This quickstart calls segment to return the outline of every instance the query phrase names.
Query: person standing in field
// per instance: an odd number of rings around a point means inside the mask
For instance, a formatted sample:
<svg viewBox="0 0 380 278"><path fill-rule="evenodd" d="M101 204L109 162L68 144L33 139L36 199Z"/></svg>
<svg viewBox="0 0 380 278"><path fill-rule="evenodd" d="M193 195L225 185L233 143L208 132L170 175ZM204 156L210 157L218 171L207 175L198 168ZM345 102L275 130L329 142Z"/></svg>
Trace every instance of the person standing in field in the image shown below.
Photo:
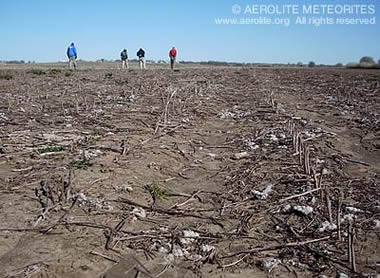
<svg viewBox="0 0 380 278"><path fill-rule="evenodd" d="M76 69L77 67L76 58L77 60L77 52L76 48L74 44L74 42L73 41L67 49L67 53L66 53L69 60L69 68L72 69L72 68Z"/></svg>
<svg viewBox="0 0 380 278"><path fill-rule="evenodd" d="M128 57L127 50L125 49L121 52L120 56L121 56L122 65L122 69L126 69L124 68L128 69Z"/></svg>
<svg viewBox="0 0 380 278"><path fill-rule="evenodd" d="M175 62L176 61L177 51L175 47L171 47L173 48L169 51L169 55L171 68L173 71Z"/></svg>
<svg viewBox="0 0 380 278"><path fill-rule="evenodd" d="M144 69L146 68L145 53L145 52L141 47L137 53L138 58L139 62L139 67L140 69Z"/></svg>

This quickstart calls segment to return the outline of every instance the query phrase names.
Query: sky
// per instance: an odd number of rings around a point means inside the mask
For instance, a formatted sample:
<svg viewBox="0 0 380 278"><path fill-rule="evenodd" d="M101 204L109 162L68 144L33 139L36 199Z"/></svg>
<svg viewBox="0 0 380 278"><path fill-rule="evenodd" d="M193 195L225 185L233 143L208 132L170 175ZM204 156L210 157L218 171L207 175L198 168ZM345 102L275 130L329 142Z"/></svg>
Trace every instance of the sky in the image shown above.
<svg viewBox="0 0 380 278"><path fill-rule="evenodd" d="M135 58L137 50L141 47L146 51L146 58L155 60L168 59L168 52L173 45L178 49L178 60L195 61L214 61L276 63L293 63L314 61L318 64L330 64L356 62L363 56L372 56L376 61L380 59L380 1L376 0L149 0L66 0L62 1L48 0L0 0L0 60L20 60L42 62L53 62L66 60L66 49L73 40L77 48L79 59L90 60L106 59L110 60L119 59L121 50L127 48L130 59ZM363 5L368 8L361 14L339 14L335 11L329 14L314 13L304 14L280 10L286 5L298 6L301 12L303 5L314 5L318 7L325 5ZM307 21L313 18L333 19L335 23L316 26L309 24L296 24L296 18L306 16ZM361 19L375 20L374 24L335 24L336 18ZM247 20L253 21L248 24L231 24L231 20ZM273 14L268 14L269 6L281 8ZM253 6L265 7L260 13L253 13ZM258 21L260 18L273 20L269 25ZM289 20L290 24L273 24L274 19L280 22ZM373 6L369 11L368 6Z"/></svg>

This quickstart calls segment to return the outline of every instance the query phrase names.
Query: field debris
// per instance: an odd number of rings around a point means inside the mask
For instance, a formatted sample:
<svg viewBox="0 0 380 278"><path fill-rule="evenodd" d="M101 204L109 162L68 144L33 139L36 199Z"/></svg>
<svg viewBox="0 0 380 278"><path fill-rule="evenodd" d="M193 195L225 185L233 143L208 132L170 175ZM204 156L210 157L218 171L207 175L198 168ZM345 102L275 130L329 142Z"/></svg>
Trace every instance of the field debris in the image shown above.
<svg viewBox="0 0 380 278"><path fill-rule="evenodd" d="M268 258L263 261L263 267L269 271L269 272L274 268L278 266L280 263L281 265L281 260L273 258Z"/></svg>
<svg viewBox="0 0 380 278"><path fill-rule="evenodd" d="M250 113L246 111L240 111L236 105L233 109L234 110L227 110L223 112L220 113L219 116L222 119L234 119L236 120L241 119L249 115Z"/></svg>
<svg viewBox="0 0 380 278"><path fill-rule="evenodd" d="M180 239L180 242L184 245L188 245L192 243L195 239L199 237L199 233L195 232L191 230L184 230L183 233L183 238Z"/></svg>
<svg viewBox="0 0 380 278"><path fill-rule="evenodd" d="M285 205L283 208L283 212L290 213L294 212L299 213L303 215L308 215L312 213L314 209L313 208L309 206L295 205Z"/></svg>
<svg viewBox="0 0 380 278"><path fill-rule="evenodd" d="M147 216L146 211L142 208L137 208L139 207L135 208L132 211L132 215L133 213L136 217L141 218L145 218Z"/></svg>
<svg viewBox="0 0 380 278"><path fill-rule="evenodd" d="M88 160L92 159L93 158L97 157L103 154L100 150L81 150L79 151L79 155L80 155L84 158Z"/></svg>
<svg viewBox="0 0 380 278"><path fill-rule="evenodd" d="M319 229L318 227L318 231L321 232L329 231L333 231L337 229L337 225L333 223L331 223L327 221L325 221L325 223L324 221Z"/></svg>
<svg viewBox="0 0 380 278"><path fill-rule="evenodd" d="M289 277L361 277L380 272L378 262L379 254L380 204L379 178L380 136L380 74L376 71L339 69L335 68L296 69L241 67L227 67L186 69L172 74L164 70L129 71L105 70L79 70L75 72L45 70L28 73L24 70L11 70L12 80L0 80L0 254L2 273L8 277L46 276L63 277L97 277L123 267L135 276L147 273L153 277ZM125 277L122 272L110 277Z"/></svg>
<svg viewBox="0 0 380 278"><path fill-rule="evenodd" d="M248 152L239 152L241 153L236 153L234 154L234 158L238 160L240 159L247 158L249 156Z"/></svg>
<svg viewBox="0 0 380 278"><path fill-rule="evenodd" d="M380 220L374 220L373 222L375 226L376 229L379 229L380 227Z"/></svg>
<svg viewBox="0 0 380 278"><path fill-rule="evenodd" d="M269 195L273 190L273 186L274 185L270 184L262 191L253 190L252 193L253 194L255 198L263 200L263 199L267 199Z"/></svg>
<svg viewBox="0 0 380 278"><path fill-rule="evenodd" d="M354 207L347 206L346 209L347 212L350 213L354 213L352 214L358 213L363 211Z"/></svg>

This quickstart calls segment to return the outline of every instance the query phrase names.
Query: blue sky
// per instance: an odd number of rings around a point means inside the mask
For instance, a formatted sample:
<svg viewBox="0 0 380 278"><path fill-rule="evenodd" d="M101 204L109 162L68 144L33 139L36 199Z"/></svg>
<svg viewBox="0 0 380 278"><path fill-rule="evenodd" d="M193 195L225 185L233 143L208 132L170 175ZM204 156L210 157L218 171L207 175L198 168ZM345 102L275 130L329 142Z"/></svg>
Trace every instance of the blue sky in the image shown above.
<svg viewBox="0 0 380 278"><path fill-rule="evenodd" d="M79 58L87 60L108 59L118 59L121 50L127 47L130 58L134 58L139 47L146 49L147 59L167 59L167 53L174 44L179 52L179 60L205 61L210 60L245 62L307 62L312 60L317 63L334 64L338 62L345 63L358 60L366 54L380 60L380 1L376 0L180 0L137 0L133 1L121 0L66 0L62 1L48 0L0 0L0 60L32 60L43 62L65 60L66 49L70 42L74 41L77 47ZM243 12L247 5L277 5L282 6L288 4L298 5L321 4L353 4L374 5L376 13L361 17L375 17L376 25L324 25L317 27L310 25L294 25L296 15L286 15L292 21L289 27L271 24L229 25L217 25L214 19L227 18L255 17ZM232 5L239 5L242 9L241 14L233 14ZM356 18L361 16L355 15L343 16ZM327 16L337 18L336 14Z"/></svg>

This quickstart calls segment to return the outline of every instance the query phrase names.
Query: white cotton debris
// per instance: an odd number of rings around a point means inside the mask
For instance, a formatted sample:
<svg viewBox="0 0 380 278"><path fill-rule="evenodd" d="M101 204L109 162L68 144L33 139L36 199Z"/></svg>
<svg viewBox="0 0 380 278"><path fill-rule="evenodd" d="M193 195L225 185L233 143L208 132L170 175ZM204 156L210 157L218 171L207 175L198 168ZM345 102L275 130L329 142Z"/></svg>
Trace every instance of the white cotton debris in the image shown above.
<svg viewBox="0 0 380 278"><path fill-rule="evenodd" d="M373 222L375 226L375 228L379 229L380 227L380 220L374 220Z"/></svg>
<svg viewBox="0 0 380 278"><path fill-rule="evenodd" d="M165 226L161 226L160 228L159 226L159 230L162 232L168 232L169 228Z"/></svg>
<svg viewBox="0 0 380 278"><path fill-rule="evenodd" d="M78 193L77 198L77 200L80 204L88 201L88 200L84 193Z"/></svg>
<svg viewBox="0 0 380 278"><path fill-rule="evenodd" d="M286 205L282 208L282 211L286 213L291 211L292 207L292 206L288 204Z"/></svg>
<svg viewBox="0 0 380 278"><path fill-rule="evenodd" d="M349 276L347 274L343 273L339 273L338 276L338 278L349 278Z"/></svg>
<svg viewBox="0 0 380 278"><path fill-rule="evenodd" d="M216 154L212 153L208 153L208 156L213 157L213 158L216 157Z"/></svg>
<svg viewBox="0 0 380 278"><path fill-rule="evenodd" d="M249 146L251 150L254 150L259 149L259 145L253 144Z"/></svg>
<svg viewBox="0 0 380 278"><path fill-rule="evenodd" d="M278 266L281 262L281 260L273 258L270 258L263 261L263 266L264 268L269 270L273 269L273 268Z"/></svg>
<svg viewBox="0 0 380 278"><path fill-rule="evenodd" d="M185 252L179 247L175 246L173 249L173 252L172 253L174 257L183 257Z"/></svg>
<svg viewBox="0 0 380 278"><path fill-rule="evenodd" d="M116 134L112 132L108 132L104 135L107 136L112 136Z"/></svg>
<svg viewBox="0 0 380 278"><path fill-rule="evenodd" d="M175 257L182 257L184 256L189 257L190 255L190 254L187 250L183 249L182 248L178 246L174 246L174 247L171 254L167 255L169 256L171 255L173 256L173 260L172 258L173 261Z"/></svg>
<svg viewBox="0 0 380 278"><path fill-rule="evenodd" d="M236 153L234 154L234 158L238 160L244 158L248 157L249 156L248 152L239 152L241 153Z"/></svg>
<svg viewBox="0 0 380 278"><path fill-rule="evenodd" d="M183 245L187 245L191 244L194 240L200 236L199 233L195 232L191 230L184 230L183 233L184 238L181 238L180 240Z"/></svg>
<svg viewBox="0 0 380 278"><path fill-rule="evenodd" d="M315 136L313 132L308 131L304 131L303 133L306 137L311 138L309 137L314 137Z"/></svg>
<svg viewBox="0 0 380 278"><path fill-rule="evenodd" d="M8 119L5 114L6 113L0 113L0 120L2 120L7 121Z"/></svg>
<svg viewBox="0 0 380 278"><path fill-rule="evenodd" d="M270 184L262 191L253 190L252 192L255 198L258 199L267 199L269 195L273 190L273 186L274 185Z"/></svg>
<svg viewBox="0 0 380 278"><path fill-rule="evenodd" d="M107 203L104 199L97 198L93 199L91 199L84 194L84 193L81 192L77 194L77 201L79 206L85 205L92 208L96 210L101 209L108 211L112 211L113 209L113 207Z"/></svg>
<svg viewBox="0 0 380 278"><path fill-rule="evenodd" d="M84 158L88 160L92 158L97 157L103 154L100 150L80 150L79 153L80 155L84 156Z"/></svg>
<svg viewBox="0 0 380 278"><path fill-rule="evenodd" d="M93 205L94 203L95 205L95 207L101 209L103 209L107 211L113 211L113 207L110 205L103 199L96 198L95 200L91 201Z"/></svg>
<svg viewBox="0 0 380 278"><path fill-rule="evenodd" d="M208 253L216 249L214 248L216 247L209 245L202 245L201 247L201 251L204 253Z"/></svg>
<svg viewBox="0 0 380 278"><path fill-rule="evenodd" d="M270 134L269 137L270 140L275 142L279 141L279 139L276 135L272 134Z"/></svg>
<svg viewBox="0 0 380 278"><path fill-rule="evenodd" d="M350 221L352 221L357 217L353 214L347 214L343 216L341 220L341 224L342 223L346 221L352 222Z"/></svg>
<svg viewBox="0 0 380 278"><path fill-rule="evenodd" d="M135 94L131 94L128 98L128 99L130 102L134 102L136 99L136 95Z"/></svg>
<svg viewBox="0 0 380 278"><path fill-rule="evenodd" d="M227 111L220 113L219 116L221 119L233 118L235 115L234 113Z"/></svg>
<svg viewBox="0 0 380 278"><path fill-rule="evenodd" d="M134 208L132 212L132 214L133 214L138 217L143 218L147 217L146 216L146 211L142 208Z"/></svg>
<svg viewBox="0 0 380 278"><path fill-rule="evenodd" d="M328 222L330 221L326 221L324 222L323 222L321 227L319 228L318 229L319 232L330 231L336 230L337 229L337 225L333 223Z"/></svg>
<svg viewBox="0 0 380 278"><path fill-rule="evenodd" d="M352 213L358 213L363 211L354 207L346 207L346 211Z"/></svg>
<svg viewBox="0 0 380 278"><path fill-rule="evenodd" d="M241 111L237 111L233 112L229 111L224 111L219 114L219 117L222 119L226 119L230 118L235 119L240 119L250 114L249 112Z"/></svg>
<svg viewBox="0 0 380 278"><path fill-rule="evenodd" d="M133 187L129 185L125 185L124 189L129 192L132 192L133 191Z"/></svg>
<svg viewBox="0 0 380 278"><path fill-rule="evenodd" d="M301 206L295 205L297 206L293 206L293 210L301 213L305 215L308 215L312 213L313 212L313 208L309 206Z"/></svg>
<svg viewBox="0 0 380 278"><path fill-rule="evenodd" d="M258 145L250 139L245 139L244 141L245 147L246 145L249 149L254 150L258 149L259 147L259 145Z"/></svg>
<svg viewBox="0 0 380 278"><path fill-rule="evenodd" d="M125 185L121 185L120 187L117 188L122 191L131 192L133 191L133 187L131 185L123 184Z"/></svg>
<svg viewBox="0 0 380 278"><path fill-rule="evenodd" d="M316 157L316 162L317 164L321 164L325 163L325 160L321 160L317 158Z"/></svg>
<svg viewBox="0 0 380 278"><path fill-rule="evenodd" d="M113 189L117 190L115 191L126 192L132 192L133 190L133 189L132 185L128 184L124 184L122 185L112 185Z"/></svg>

